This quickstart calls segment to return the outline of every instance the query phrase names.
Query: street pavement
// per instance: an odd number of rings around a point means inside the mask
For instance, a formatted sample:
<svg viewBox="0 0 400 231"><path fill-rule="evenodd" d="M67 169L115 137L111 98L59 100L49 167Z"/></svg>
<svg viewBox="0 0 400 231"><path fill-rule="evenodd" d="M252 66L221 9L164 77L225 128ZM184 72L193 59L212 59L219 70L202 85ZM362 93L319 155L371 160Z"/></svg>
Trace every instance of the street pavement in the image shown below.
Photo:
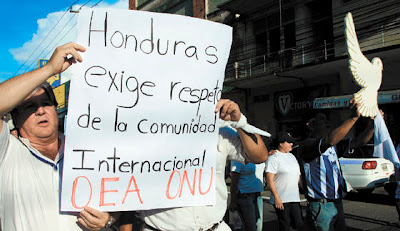
<svg viewBox="0 0 400 231"><path fill-rule="evenodd" d="M394 201L382 188L378 188L371 194L367 196L363 196L357 192L350 193L344 198L343 203L348 231L387 231L391 230L396 231L396 230L400 231L400 227L398 221L398 215L394 205ZM269 231L278 230L278 221L273 206L268 203L270 191L264 191L262 195L264 202L263 231ZM303 217L305 214L306 202L303 195L301 205L303 209Z"/></svg>
<svg viewBox="0 0 400 231"><path fill-rule="evenodd" d="M383 188L376 188L372 194L365 195L354 192L349 193L344 197L343 201L345 216L346 217L347 231L400 231L400 227L398 219L398 215L394 203L394 198L388 195ZM263 191L261 195L264 201L263 212L263 231L277 231L279 230L277 217L274 208L269 202L270 191ZM307 205L304 195L301 194L301 206L303 210L303 216L305 216L306 205ZM227 216L226 222L229 223ZM243 229L239 231L247 231ZM228 193L229 191L229 185L228 187ZM236 231L240 230L232 230Z"/></svg>

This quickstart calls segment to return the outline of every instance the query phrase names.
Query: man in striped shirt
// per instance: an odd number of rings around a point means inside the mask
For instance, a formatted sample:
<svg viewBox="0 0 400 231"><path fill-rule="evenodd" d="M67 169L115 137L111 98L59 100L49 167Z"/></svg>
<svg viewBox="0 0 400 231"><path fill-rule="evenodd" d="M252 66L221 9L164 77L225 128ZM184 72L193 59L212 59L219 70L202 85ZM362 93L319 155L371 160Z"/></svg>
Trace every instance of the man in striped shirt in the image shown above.
<svg viewBox="0 0 400 231"><path fill-rule="evenodd" d="M306 124L310 130L310 137L300 143L300 146L297 154L302 163L303 183L305 184L306 194L313 224L317 230L339 230L341 231L346 230L346 226L343 209L342 196L345 189L345 184L338 159L347 151L360 146L364 144L372 137L374 128L372 119L369 119L369 124L364 132L354 140L342 140L354 125L360 116L358 109L358 105L354 104L351 108L352 111L350 117L339 126L331 131L329 122L324 114L319 113Z"/></svg>

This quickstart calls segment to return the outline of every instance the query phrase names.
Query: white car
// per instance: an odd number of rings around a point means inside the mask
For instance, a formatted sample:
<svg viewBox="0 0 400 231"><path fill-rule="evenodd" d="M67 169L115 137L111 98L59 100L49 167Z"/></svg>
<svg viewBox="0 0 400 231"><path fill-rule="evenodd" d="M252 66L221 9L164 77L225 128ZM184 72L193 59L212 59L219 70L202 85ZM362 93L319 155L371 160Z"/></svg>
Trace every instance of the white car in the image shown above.
<svg viewBox="0 0 400 231"><path fill-rule="evenodd" d="M377 187L384 186L385 183L389 182L389 178L394 172L394 165L390 161L383 158L345 158L343 157L339 159L342 169L343 175L348 184L354 189L361 193L370 193Z"/></svg>

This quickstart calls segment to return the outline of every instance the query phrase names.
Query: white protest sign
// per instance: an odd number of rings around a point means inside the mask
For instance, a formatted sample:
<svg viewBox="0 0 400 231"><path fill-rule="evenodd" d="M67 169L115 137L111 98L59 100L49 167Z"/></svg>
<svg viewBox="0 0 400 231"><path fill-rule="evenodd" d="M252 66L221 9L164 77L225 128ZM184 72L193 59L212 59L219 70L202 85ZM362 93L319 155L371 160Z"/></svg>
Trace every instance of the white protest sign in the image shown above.
<svg viewBox="0 0 400 231"><path fill-rule="evenodd" d="M232 28L226 25L184 16L136 11L108 9L91 9L80 12L78 23L78 43L86 47L86 52L82 53L83 62L73 66L73 77L71 81L63 173L61 211L80 211L87 205L103 211L142 210L157 208L209 205L215 204L215 180L218 131L218 116L214 112L216 104L221 97L224 74L231 44Z"/></svg>

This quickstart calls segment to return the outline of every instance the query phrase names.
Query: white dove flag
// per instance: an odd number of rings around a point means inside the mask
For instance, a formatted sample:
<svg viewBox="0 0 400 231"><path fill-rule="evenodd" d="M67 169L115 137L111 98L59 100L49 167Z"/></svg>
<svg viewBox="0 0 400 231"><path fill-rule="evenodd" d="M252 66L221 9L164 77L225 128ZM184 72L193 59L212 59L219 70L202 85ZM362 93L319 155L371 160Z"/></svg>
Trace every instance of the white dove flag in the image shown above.
<svg viewBox="0 0 400 231"><path fill-rule="evenodd" d="M377 103L377 99L378 91L381 85L383 65L381 59L377 57L373 58L371 62L364 56L362 52L358 41L352 16L350 12L345 16L345 32L347 47L349 58L349 67L355 81L362 88L358 92L354 94L355 100L360 104L359 109L362 116L368 117L372 117L377 115L379 111Z"/></svg>
<svg viewBox="0 0 400 231"><path fill-rule="evenodd" d="M247 118L242 114L239 121L235 122L231 121L225 121L221 119L220 120L220 127L224 127L229 126L234 128L235 129L240 128L247 132L247 133L256 134L263 135L261 136L271 137L271 134L254 126L247 123Z"/></svg>

